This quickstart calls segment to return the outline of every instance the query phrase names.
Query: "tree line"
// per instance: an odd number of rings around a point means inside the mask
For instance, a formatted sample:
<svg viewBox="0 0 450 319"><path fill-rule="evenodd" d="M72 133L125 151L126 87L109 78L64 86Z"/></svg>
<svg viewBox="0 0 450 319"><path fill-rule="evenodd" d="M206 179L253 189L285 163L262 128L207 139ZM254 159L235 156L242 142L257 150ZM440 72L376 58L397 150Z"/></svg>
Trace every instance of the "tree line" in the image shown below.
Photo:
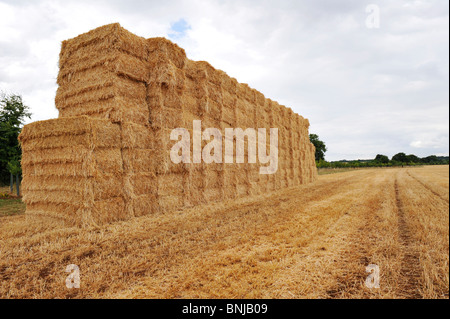
<svg viewBox="0 0 450 319"><path fill-rule="evenodd" d="M449 156L440 156L432 155L421 158L413 154L406 155L405 153L401 152L396 154L390 158L388 156L381 154L376 155L375 159L359 160L349 160L333 161L329 162L325 160L325 153L327 150L325 143L319 139L318 135L314 134L310 134L310 141L316 148L315 156L317 168L341 168L376 167L410 166L423 165L449 165Z"/></svg>

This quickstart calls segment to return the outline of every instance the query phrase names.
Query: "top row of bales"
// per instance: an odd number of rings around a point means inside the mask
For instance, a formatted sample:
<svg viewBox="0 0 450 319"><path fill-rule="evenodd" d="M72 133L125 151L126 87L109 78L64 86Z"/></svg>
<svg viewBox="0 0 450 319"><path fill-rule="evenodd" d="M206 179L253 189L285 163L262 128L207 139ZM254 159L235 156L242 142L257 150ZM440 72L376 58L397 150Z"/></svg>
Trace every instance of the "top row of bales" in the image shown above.
<svg viewBox="0 0 450 319"><path fill-rule="evenodd" d="M216 69L204 61L192 61L187 59L185 51L175 44L164 38L153 38L147 39L137 36L122 28L118 23L101 27L80 35L75 38L63 41L60 56L60 70L57 78L58 88L55 100L60 117L67 117L83 115L99 118L108 118L113 122L131 122L142 125L148 125L151 120L151 109L155 103L152 99L153 90L163 87L167 92L167 96L177 96L172 92L182 93L189 79L199 81L203 79L221 89L223 102L228 108L236 107L244 112L249 103L257 105L261 110L261 114L271 107L276 124L288 125L286 121L280 120L295 115L301 126L309 126L306 120L294 113L291 109L265 98L263 94L229 76L225 72ZM171 108L180 108L179 100L172 98L172 102L167 98L164 106ZM230 106L229 96L237 97L238 103ZM214 88L210 86L208 91L214 94Z"/></svg>

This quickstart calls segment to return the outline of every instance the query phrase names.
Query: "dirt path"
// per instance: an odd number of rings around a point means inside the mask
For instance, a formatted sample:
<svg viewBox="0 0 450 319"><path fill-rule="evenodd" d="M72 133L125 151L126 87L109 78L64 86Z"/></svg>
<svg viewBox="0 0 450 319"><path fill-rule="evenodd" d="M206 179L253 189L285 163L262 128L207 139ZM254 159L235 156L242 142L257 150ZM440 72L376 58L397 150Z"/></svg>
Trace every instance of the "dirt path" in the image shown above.
<svg viewBox="0 0 450 319"><path fill-rule="evenodd" d="M398 219L399 239L401 246L402 253L401 272L403 279L401 282L401 287L400 292L403 297L410 299L417 299L423 297L419 291L421 274L419 259L419 255L414 246L414 241L411 236L409 226L408 226L405 214L404 206L399 193L400 192L397 179L400 178L396 176L395 185L396 209L398 213Z"/></svg>

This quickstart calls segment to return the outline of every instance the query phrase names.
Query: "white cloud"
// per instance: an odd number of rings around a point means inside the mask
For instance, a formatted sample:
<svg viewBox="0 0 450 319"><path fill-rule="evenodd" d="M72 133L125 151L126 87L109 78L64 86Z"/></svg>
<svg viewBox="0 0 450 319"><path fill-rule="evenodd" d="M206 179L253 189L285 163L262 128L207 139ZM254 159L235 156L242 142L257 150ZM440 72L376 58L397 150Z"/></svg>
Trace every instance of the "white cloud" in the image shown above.
<svg viewBox="0 0 450 319"><path fill-rule="evenodd" d="M438 153L448 154L448 19L448 1L376 1L380 8L381 28L368 30L365 25L367 4L358 0L284 1L214 1L200 0L163 2L159 1L0 1L0 89L22 94L26 103L32 107L33 121L57 117L54 101L60 42L106 23L117 22L130 31L143 37L170 36L173 24L182 19L191 27L174 40L185 49L189 59L205 60L242 82L246 83L311 120L311 132L317 133L326 143L329 149L326 158L330 160L372 157L379 153L390 155L402 151L422 156Z"/></svg>

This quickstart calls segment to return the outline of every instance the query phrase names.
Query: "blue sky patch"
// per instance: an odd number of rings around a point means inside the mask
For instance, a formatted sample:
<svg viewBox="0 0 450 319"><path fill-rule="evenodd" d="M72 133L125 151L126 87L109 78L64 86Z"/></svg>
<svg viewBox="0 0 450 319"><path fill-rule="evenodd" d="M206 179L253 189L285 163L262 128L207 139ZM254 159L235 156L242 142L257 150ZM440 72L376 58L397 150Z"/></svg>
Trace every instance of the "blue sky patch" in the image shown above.
<svg viewBox="0 0 450 319"><path fill-rule="evenodd" d="M171 24L170 33L168 34L169 38L175 39L179 39L185 36L187 30L191 29L191 27L183 18Z"/></svg>

